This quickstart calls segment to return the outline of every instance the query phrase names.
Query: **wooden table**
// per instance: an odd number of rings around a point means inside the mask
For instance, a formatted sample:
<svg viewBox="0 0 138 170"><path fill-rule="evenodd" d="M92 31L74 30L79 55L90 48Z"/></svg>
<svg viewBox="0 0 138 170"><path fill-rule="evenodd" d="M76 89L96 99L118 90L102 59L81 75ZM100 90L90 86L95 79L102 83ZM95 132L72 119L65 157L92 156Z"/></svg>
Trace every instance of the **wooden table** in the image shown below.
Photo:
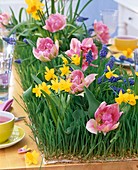
<svg viewBox="0 0 138 170"><path fill-rule="evenodd" d="M30 166L25 164L24 154L19 154L18 155L17 150L25 145L27 145L34 150L34 149L38 152L39 152L35 143L30 137L32 135L31 131L24 121L19 121L21 122L16 122L15 124L23 128L26 134L24 138L18 143L10 147L4 149L0 149L0 170L11 170L9 169L16 170L35 170L40 168L41 162L42 160L40 155L39 157L39 164L37 165L30 165ZM41 169L52 170L95 170L93 169L100 170L138 170L138 161L135 161L130 160L121 162L123 161L116 162L118 161L110 162L90 163L84 163L64 164L46 165L42 165ZM20 95L22 94L22 90L20 85L16 82L20 80L19 79L18 75L16 74L14 68L13 71L13 80L10 89L10 99L13 95L17 100L21 102ZM28 121L27 115L24 111L15 100L13 103L13 108L12 113L16 116L26 116L26 120Z"/></svg>
<svg viewBox="0 0 138 170"><path fill-rule="evenodd" d="M22 141L10 147L4 149L0 149L0 169L20 169L24 169L28 168L32 169L40 167L41 159L41 155L39 158L39 164L36 166L27 166L25 163L24 156L26 155L22 154L18 154L17 151L17 150L25 145L26 145L32 149L34 150L34 149L38 152L37 146L36 145L30 137L31 136L32 136L31 130L29 128L25 123L24 121L19 121L14 124L23 128L25 132L25 136ZM18 82L19 82L19 78L17 74L16 75L15 70L13 67L12 83L11 81L9 96L10 98L15 97L18 101L22 102L19 95L23 94L22 93L22 89ZM13 108L11 112L16 116L26 116L26 120L28 121L27 115L17 102L14 100L13 104Z"/></svg>

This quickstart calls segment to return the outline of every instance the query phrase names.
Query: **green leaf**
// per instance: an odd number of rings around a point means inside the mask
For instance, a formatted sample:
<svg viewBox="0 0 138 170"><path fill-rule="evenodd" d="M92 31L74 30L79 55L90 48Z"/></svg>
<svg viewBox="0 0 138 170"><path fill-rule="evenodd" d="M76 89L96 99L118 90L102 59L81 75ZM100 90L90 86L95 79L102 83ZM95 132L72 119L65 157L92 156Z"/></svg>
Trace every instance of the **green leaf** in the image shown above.
<svg viewBox="0 0 138 170"><path fill-rule="evenodd" d="M17 29L28 26L32 26L32 27L36 25L33 23L22 22L20 23L15 25L11 31L10 30L10 35L9 36L14 33L15 33Z"/></svg>
<svg viewBox="0 0 138 170"><path fill-rule="evenodd" d="M72 22L74 22L78 13L78 11L80 4L80 0L78 0L77 3L74 14Z"/></svg>
<svg viewBox="0 0 138 170"><path fill-rule="evenodd" d="M54 101L51 97L51 96L46 93L43 91L43 93L45 96L45 97L47 104L48 108L49 106L49 110L50 112L52 117L55 124L56 127L57 125L57 121L58 115L59 115L56 107L56 103Z"/></svg>
<svg viewBox="0 0 138 170"><path fill-rule="evenodd" d="M23 97L25 100L29 98L32 94L32 84L27 90L23 92Z"/></svg>
<svg viewBox="0 0 138 170"><path fill-rule="evenodd" d="M121 134L120 135L120 131L116 131L118 132L114 134L116 135L110 140L110 143L115 142L117 139L118 141L118 137L119 138Z"/></svg>
<svg viewBox="0 0 138 170"><path fill-rule="evenodd" d="M23 21L22 20L22 15L24 8L22 7L19 12L19 22Z"/></svg>
<svg viewBox="0 0 138 170"><path fill-rule="evenodd" d="M86 96L88 100L89 105L88 112L88 113L93 115L96 110L100 104L100 103L95 97L91 91L87 88L85 87L84 89Z"/></svg>
<svg viewBox="0 0 138 170"><path fill-rule="evenodd" d="M80 70L82 69L78 66L74 64L70 64L68 65L72 67L70 68L73 68L75 70Z"/></svg>
<svg viewBox="0 0 138 170"><path fill-rule="evenodd" d="M12 14L11 19L13 24L16 25L18 24L18 22L15 16L14 12L10 6L10 9Z"/></svg>
<svg viewBox="0 0 138 170"><path fill-rule="evenodd" d="M42 82L37 76L33 75L31 75L34 81L38 84L42 84Z"/></svg>
<svg viewBox="0 0 138 170"><path fill-rule="evenodd" d="M72 114L72 115L75 121L77 121L81 118L84 113L83 110L79 109L75 110Z"/></svg>
<svg viewBox="0 0 138 170"><path fill-rule="evenodd" d="M32 47L35 47L35 44L33 43L34 42L29 39L26 39L27 43Z"/></svg>
<svg viewBox="0 0 138 170"><path fill-rule="evenodd" d="M65 130L67 131L63 131L68 135L70 135L72 132L72 127L69 127Z"/></svg>
<svg viewBox="0 0 138 170"><path fill-rule="evenodd" d="M138 76L135 75L135 79L134 90L135 95L138 95Z"/></svg>
<svg viewBox="0 0 138 170"><path fill-rule="evenodd" d="M54 14L55 12L55 4L54 0L51 0L51 14Z"/></svg>

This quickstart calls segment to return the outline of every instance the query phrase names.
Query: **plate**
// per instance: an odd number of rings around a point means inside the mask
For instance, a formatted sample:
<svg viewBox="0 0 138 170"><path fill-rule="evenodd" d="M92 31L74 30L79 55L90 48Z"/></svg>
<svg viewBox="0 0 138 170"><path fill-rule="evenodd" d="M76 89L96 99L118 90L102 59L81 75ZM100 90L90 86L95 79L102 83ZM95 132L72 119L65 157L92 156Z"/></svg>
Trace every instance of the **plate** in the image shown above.
<svg viewBox="0 0 138 170"><path fill-rule="evenodd" d="M118 53L113 55L115 58L115 64L124 66L128 67L132 66L133 68L135 66L134 62L128 62L130 61L124 60L120 60L119 58L122 54L123 53ZM134 61L133 58L132 56L132 60Z"/></svg>
<svg viewBox="0 0 138 170"><path fill-rule="evenodd" d="M114 54L119 53L120 53L122 52L118 50L115 45L111 44L113 45L109 46L110 51Z"/></svg>
<svg viewBox="0 0 138 170"><path fill-rule="evenodd" d="M123 53L121 51L117 50L118 49L114 46L116 45L113 45L109 47L110 50L112 54L115 58L115 64L124 66L128 67L133 66L134 68L135 64L134 63L124 60L120 60L119 58ZM134 55L132 58L133 60Z"/></svg>
<svg viewBox="0 0 138 170"><path fill-rule="evenodd" d="M13 131L13 132L9 139L3 143L1 144L0 145L0 149L9 147L17 143L23 139L25 135L25 134L24 130L20 127L15 125Z"/></svg>
<svg viewBox="0 0 138 170"><path fill-rule="evenodd" d="M125 61L121 61L120 59L115 59L115 64L120 65L127 67L131 67L130 66L134 67L135 65L136 64L123 60Z"/></svg>

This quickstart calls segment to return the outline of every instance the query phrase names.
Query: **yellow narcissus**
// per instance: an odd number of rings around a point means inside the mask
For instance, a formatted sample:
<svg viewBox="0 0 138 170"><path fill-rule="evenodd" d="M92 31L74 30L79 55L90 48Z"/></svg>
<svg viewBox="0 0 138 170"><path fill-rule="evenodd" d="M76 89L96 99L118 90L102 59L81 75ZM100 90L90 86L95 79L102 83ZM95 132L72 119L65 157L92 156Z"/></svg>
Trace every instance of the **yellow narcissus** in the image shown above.
<svg viewBox="0 0 138 170"><path fill-rule="evenodd" d="M41 0L25 0L26 4L27 2L28 8L26 10L29 15L30 13L35 20L40 20L38 13L39 10L42 14L42 12L44 5L44 4L39 1Z"/></svg>

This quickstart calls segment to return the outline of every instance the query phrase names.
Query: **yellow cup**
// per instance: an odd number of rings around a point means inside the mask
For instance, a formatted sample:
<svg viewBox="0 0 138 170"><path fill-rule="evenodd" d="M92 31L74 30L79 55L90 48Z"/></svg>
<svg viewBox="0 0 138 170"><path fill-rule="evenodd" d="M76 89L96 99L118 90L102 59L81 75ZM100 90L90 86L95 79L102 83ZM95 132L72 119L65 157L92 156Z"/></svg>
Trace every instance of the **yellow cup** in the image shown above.
<svg viewBox="0 0 138 170"><path fill-rule="evenodd" d="M2 143L6 141L11 135L13 131L14 123L14 115L12 113L4 111L0 111L0 143Z"/></svg>
<svg viewBox="0 0 138 170"><path fill-rule="evenodd" d="M117 49L121 51L126 50L129 48L133 50L137 48L138 48L138 38L131 36L118 36L120 37L116 37L114 40L114 43Z"/></svg>

